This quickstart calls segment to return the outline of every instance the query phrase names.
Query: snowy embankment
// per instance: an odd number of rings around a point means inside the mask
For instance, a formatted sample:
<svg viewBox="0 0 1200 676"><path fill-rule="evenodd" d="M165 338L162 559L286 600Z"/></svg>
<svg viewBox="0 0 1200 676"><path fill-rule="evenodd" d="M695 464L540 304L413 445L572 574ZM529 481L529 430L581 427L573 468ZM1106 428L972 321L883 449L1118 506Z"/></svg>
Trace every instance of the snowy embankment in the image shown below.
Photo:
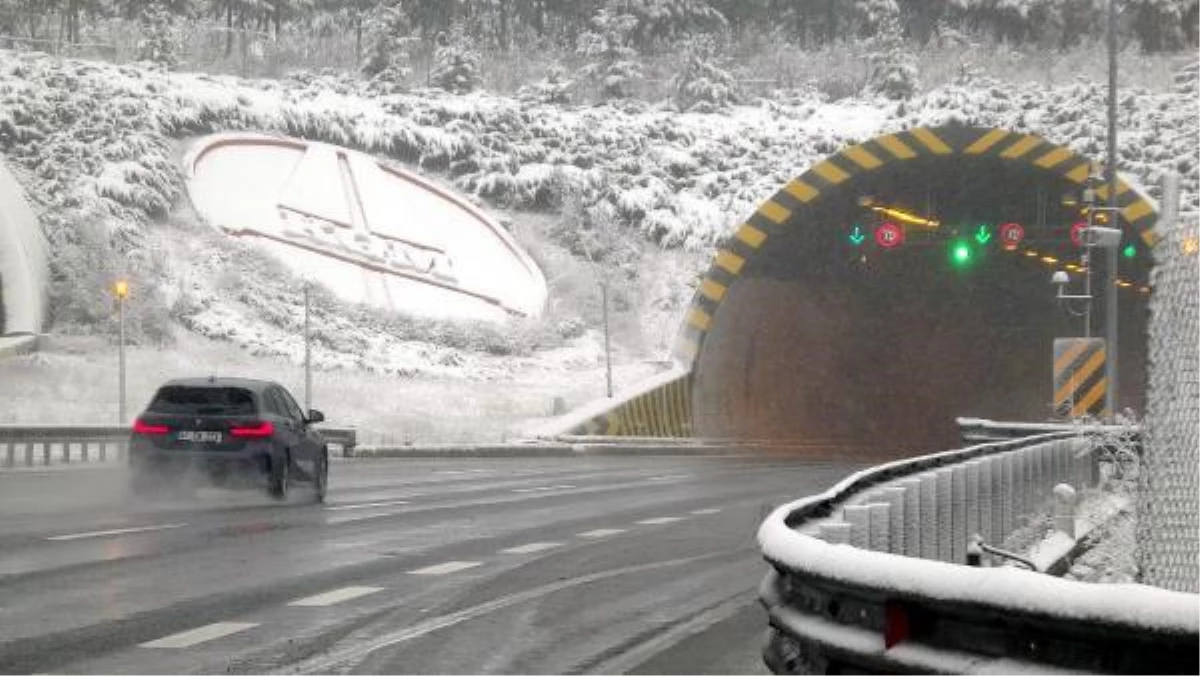
<svg viewBox="0 0 1200 676"><path fill-rule="evenodd" d="M295 346L279 348L296 329L296 298L278 270L252 259L236 266L237 280L212 283L242 252L192 228L165 229L182 194L178 140L205 133L240 130L278 133L342 145L415 166L497 208L555 210L566 186L574 186L592 201L608 203L622 225L654 246L708 253L761 200L823 156L887 130L952 121L1033 132L1098 157L1104 141L1104 87L1091 82L1052 88L979 81L950 85L903 104L868 99L827 102L814 92L792 93L738 107L728 114L677 113L647 105L580 107L534 104L483 94L458 96L433 91L372 98L351 80L309 76L280 81L250 81L0 52L0 148L39 207L53 255L55 322L84 327L108 315L93 276L106 270L79 252L102 240L119 262L109 266L150 281L142 300L194 331L231 340L256 353L296 355ZM325 333L319 336L330 364L415 372L427 370L421 359L395 357L407 344L422 343L441 355L429 366L441 373L474 373L481 353L537 355L568 344L564 336L527 329L520 346L501 333L468 340L454 330L420 330L326 300L316 308ZM1193 152L1198 123L1196 99L1186 92L1154 93L1129 88L1121 99L1122 167L1154 190L1158 176L1167 169L1183 173L1187 205L1196 209L1200 171ZM675 294L687 296L694 275L678 278ZM546 317L551 328L571 317L561 313ZM680 304L669 304L668 312L682 313ZM77 299L93 294L90 307Z"/></svg>

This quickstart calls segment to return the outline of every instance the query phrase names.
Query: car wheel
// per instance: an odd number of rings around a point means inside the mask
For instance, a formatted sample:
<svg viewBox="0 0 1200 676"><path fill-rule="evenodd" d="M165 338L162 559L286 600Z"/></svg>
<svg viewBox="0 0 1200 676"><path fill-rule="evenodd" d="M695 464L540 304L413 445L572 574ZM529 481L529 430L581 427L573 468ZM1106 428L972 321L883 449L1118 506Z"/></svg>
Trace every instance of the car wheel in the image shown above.
<svg viewBox="0 0 1200 676"><path fill-rule="evenodd" d="M271 470L269 491L271 496L279 500L286 500L290 481L290 467L291 461L289 453L285 452L282 456L280 462L272 462Z"/></svg>
<svg viewBox="0 0 1200 676"><path fill-rule="evenodd" d="M322 449L317 461L317 466L315 470L314 484L315 490L315 501L319 503L324 503L327 491L329 465L328 458L328 453L327 449Z"/></svg>

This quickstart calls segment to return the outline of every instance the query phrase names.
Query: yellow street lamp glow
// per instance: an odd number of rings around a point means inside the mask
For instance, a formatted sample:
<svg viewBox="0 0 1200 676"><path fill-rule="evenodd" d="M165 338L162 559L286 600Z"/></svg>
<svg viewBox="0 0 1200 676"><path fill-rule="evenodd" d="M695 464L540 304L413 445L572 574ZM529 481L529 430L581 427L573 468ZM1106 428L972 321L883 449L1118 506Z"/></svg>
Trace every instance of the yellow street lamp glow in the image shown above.
<svg viewBox="0 0 1200 676"><path fill-rule="evenodd" d="M878 206L870 206L871 210L906 224L924 227L935 228L940 227L940 222L933 219L927 219L903 210L895 208Z"/></svg>
<svg viewBox="0 0 1200 676"><path fill-rule="evenodd" d="M114 286L114 292L118 299L122 299L127 298L129 289L127 281L123 280L118 280Z"/></svg>
<svg viewBox="0 0 1200 676"><path fill-rule="evenodd" d="M1188 237L1182 243L1182 250L1185 255L1191 256L1200 253L1200 238L1194 237Z"/></svg>
<svg viewBox="0 0 1200 676"><path fill-rule="evenodd" d="M1028 257L1037 257L1039 256L1038 252L1031 250L1027 250L1024 254Z"/></svg>
<svg viewBox="0 0 1200 676"><path fill-rule="evenodd" d="M1052 265L1058 263L1058 259L1050 256L1041 256L1041 260L1047 264Z"/></svg>

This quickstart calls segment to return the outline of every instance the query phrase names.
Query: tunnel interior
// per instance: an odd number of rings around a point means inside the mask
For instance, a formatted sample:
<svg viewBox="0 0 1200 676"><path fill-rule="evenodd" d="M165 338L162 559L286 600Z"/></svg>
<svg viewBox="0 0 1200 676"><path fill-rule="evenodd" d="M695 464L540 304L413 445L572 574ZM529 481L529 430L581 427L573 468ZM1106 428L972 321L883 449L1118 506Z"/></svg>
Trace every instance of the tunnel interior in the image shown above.
<svg viewBox="0 0 1200 676"><path fill-rule="evenodd" d="M1085 220L1079 186L1054 173L992 157L918 157L860 175L830 190L777 233L748 261L720 306L696 361L693 406L695 432L701 436L789 440L805 443L833 443L900 455L957 445L956 415L1042 422L1052 418L1052 352L1054 338L1085 335L1084 303L1057 301L1051 273L1080 260L1082 249L1072 242L1071 226ZM1150 254L1135 233L1124 227L1118 274L1133 286L1119 289L1119 406L1143 409L1148 296L1140 290L1148 278ZM1103 336L1105 256L1095 250L1090 335ZM1023 232L1021 242L1006 247L1000 238L1003 224L1017 223ZM888 249L875 240L879 230L903 233L903 243ZM1083 294L1084 274L1071 271L1068 293ZM937 225L910 222L913 218L938 221Z"/></svg>

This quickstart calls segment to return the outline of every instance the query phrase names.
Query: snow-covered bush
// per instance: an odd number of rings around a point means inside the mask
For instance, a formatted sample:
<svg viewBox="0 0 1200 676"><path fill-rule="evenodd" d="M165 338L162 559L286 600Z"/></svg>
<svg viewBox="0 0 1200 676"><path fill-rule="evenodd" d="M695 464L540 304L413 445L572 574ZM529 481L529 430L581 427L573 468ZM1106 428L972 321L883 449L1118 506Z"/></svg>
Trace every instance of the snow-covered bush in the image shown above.
<svg viewBox="0 0 1200 676"><path fill-rule="evenodd" d="M672 90L677 107L682 111L710 112L723 111L734 103L737 96L737 83L727 66L727 59L720 58L718 41L713 35L703 34L690 39L685 46L683 69L672 78Z"/></svg>
<svg viewBox="0 0 1200 676"><path fill-rule="evenodd" d="M568 77L566 69L560 65L554 64L547 68L545 75L542 79L531 85L522 86L517 93L518 99L526 102L546 104L566 104L571 102L571 90L574 86L574 80Z"/></svg>
<svg viewBox="0 0 1200 676"><path fill-rule="evenodd" d="M430 81L432 85L453 93L466 93L476 89L480 82L480 69L482 57L462 23L456 23L447 34L439 36L439 44L434 55L434 63L430 76Z"/></svg>
<svg viewBox="0 0 1200 676"><path fill-rule="evenodd" d="M869 41L870 52L868 56L869 72L866 88L868 92L896 100L911 98L916 92L918 85L918 70L916 56L910 50L909 44L904 40L899 20L895 16L885 15L880 29Z"/></svg>
<svg viewBox="0 0 1200 676"><path fill-rule="evenodd" d="M403 6L406 0L390 0L379 4L371 16L367 25L368 44L360 71L368 78L374 89L383 93L392 93L403 90L411 71L409 48L411 28Z"/></svg>
<svg viewBox="0 0 1200 676"><path fill-rule="evenodd" d="M577 52L590 60L580 71L580 75L592 81L597 85L600 98L604 100L629 98L632 94L634 83L642 77L642 68L638 60L638 53L631 45L631 34L638 24L635 16L622 12L621 3L610 1L591 18L590 29L578 36Z"/></svg>

